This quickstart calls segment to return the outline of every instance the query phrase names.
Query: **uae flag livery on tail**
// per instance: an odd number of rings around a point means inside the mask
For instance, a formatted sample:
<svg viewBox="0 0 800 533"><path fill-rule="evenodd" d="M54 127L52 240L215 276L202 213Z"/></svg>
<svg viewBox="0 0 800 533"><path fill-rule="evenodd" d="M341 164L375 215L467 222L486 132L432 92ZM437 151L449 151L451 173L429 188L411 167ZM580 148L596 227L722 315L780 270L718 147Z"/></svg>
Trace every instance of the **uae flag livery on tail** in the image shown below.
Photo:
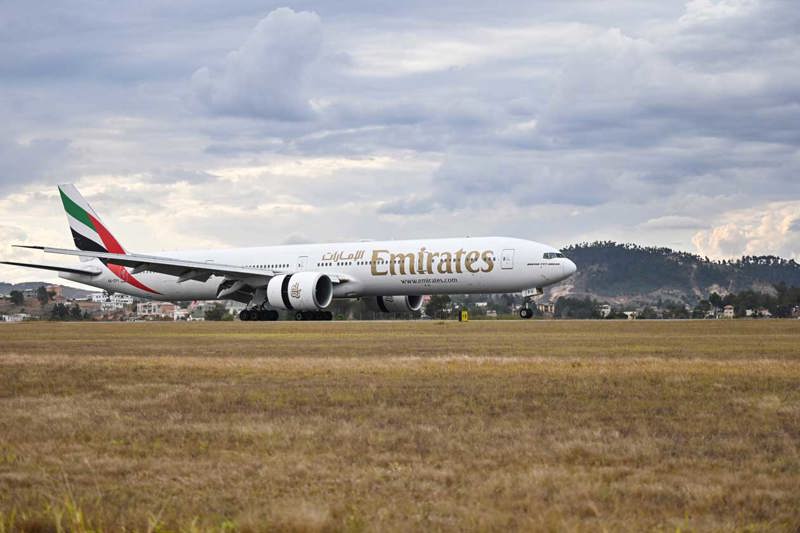
<svg viewBox="0 0 800 533"><path fill-rule="evenodd" d="M122 254L127 253L116 238L112 235L101 221L96 213L73 185L69 184L59 185L59 190L70 228L76 247L81 250ZM123 281L144 291L154 294L160 294L139 281L123 266L103 261L109 270Z"/></svg>

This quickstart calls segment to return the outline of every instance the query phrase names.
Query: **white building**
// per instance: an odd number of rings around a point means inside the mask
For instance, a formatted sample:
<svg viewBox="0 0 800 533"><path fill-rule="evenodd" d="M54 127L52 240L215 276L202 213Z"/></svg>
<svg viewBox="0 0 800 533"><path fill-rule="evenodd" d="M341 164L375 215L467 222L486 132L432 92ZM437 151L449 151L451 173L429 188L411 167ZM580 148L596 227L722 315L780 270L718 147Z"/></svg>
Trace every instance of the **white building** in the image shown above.
<svg viewBox="0 0 800 533"><path fill-rule="evenodd" d="M236 315L247 307L246 304L237 301L231 300L227 300L225 303L225 309L231 314Z"/></svg>
<svg viewBox="0 0 800 533"><path fill-rule="evenodd" d="M145 301L137 304L136 309L136 314L141 317L160 318L170 317L174 319L174 314L177 308L175 304L168 302Z"/></svg>
<svg viewBox="0 0 800 533"><path fill-rule="evenodd" d="M546 315L550 315L554 314L555 310L555 303L549 302L543 302L535 304L539 312Z"/></svg>
<svg viewBox="0 0 800 533"><path fill-rule="evenodd" d="M23 313L16 313L18 314L6 315L0 315L2 317L2 321L7 322L21 322L31 317L29 314Z"/></svg>
<svg viewBox="0 0 800 533"><path fill-rule="evenodd" d="M104 292L91 294L91 301L97 303L101 303L101 311L106 312L124 309L125 305L132 305L134 301L132 296L118 293L108 294Z"/></svg>
<svg viewBox="0 0 800 533"><path fill-rule="evenodd" d="M727 319L731 319L734 318L734 306L732 305L726 305L725 307L724 305L722 317Z"/></svg>

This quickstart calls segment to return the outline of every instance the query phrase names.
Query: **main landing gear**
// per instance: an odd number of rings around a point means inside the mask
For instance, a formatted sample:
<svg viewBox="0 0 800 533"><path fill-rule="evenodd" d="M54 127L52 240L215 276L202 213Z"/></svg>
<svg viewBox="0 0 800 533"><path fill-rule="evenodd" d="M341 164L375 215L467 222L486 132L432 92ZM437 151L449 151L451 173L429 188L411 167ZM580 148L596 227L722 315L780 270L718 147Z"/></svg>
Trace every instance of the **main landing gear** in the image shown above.
<svg viewBox="0 0 800 533"><path fill-rule="evenodd" d="M331 321L333 318L333 313L329 311L297 311L295 314L295 319L298 321L310 320L323 321Z"/></svg>
<svg viewBox="0 0 800 533"><path fill-rule="evenodd" d="M239 314L240 321L277 321L279 317L278 312L274 310L260 309L255 308L251 309L244 309Z"/></svg>
<svg viewBox="0 0 800 533"><path fill-rule="evenodd" d="M526 307L522 307L519 311L519 316L524 319L529 319L533 316L533 312L530 308Z"/></svg>

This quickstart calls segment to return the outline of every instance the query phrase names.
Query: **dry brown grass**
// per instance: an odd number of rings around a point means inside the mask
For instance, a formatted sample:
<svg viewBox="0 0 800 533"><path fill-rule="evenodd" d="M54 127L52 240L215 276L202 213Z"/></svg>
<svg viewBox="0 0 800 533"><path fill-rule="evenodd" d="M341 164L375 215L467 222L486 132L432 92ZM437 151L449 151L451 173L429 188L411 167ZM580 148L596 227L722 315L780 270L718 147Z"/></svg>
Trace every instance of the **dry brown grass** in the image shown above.
<svg viewBox="0 0 800 533"><path fill-rule="evenodd" d="M796 531L800 525L800 321L672 322L518 322L424 323L23 324L0 327L0 530L279 530L544 530L739 529Z"/></svg>

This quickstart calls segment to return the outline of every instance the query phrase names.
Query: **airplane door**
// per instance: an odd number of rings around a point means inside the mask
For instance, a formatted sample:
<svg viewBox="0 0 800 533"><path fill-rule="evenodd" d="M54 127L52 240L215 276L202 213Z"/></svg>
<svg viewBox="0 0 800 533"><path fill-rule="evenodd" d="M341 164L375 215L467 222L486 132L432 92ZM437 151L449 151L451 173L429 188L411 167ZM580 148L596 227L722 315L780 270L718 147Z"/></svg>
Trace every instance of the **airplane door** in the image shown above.
<svg viewBox="0 0 800 533"><path fill-rule="evenodd" d="M301 271L306 269L307 264L308 260L308 256L299 256L297 262L297 270Z"/></svg>
<svg viewBox="0 0 800 533"><path fill-rule="evenodd" d="M514 253L514 249L505 249L502 251L501 262L501 269L513 269Z"/></svg>

